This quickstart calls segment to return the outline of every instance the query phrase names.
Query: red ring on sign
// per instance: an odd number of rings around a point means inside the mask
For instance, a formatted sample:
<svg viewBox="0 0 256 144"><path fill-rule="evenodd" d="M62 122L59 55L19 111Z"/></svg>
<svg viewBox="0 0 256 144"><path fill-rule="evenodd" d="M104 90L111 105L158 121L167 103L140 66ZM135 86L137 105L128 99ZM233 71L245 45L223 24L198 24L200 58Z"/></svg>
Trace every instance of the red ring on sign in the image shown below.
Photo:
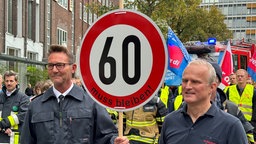
<svg viewBox="0 0 256 144"><path fill-rule="evenodd" d="M112 109L124 111L134 109L138 107L145 102L149 101L155 92L159 89L167 68L167 54L164 41L159 33L158 29L153 25L149 18L139 13L127 10L118 10L106 14L99 18L88 30L84 38L82 46L79 54L80 58L80 62L79 64L81 77L87 91L94 99L104 106ZM89 59L90 61L90 53L93 46L94 42L101 33L106 29L115 25L128 25L133 27L141 31L146 37L151 47L153 59L152 70L150 74L148 79L142 87L135 93L120 97L109 94L99 87L93 78L91 73ZM100 98L102 96L109 98L107 101ZM145 100L141 100L142 98L142 94L145 94ZM121 108L119 108L119 104L118 102L122 103ZM148 91L150 95L146 95ZM135 101L139 98L139 102ZM130 104L125 104L130 101Z"/></svg>

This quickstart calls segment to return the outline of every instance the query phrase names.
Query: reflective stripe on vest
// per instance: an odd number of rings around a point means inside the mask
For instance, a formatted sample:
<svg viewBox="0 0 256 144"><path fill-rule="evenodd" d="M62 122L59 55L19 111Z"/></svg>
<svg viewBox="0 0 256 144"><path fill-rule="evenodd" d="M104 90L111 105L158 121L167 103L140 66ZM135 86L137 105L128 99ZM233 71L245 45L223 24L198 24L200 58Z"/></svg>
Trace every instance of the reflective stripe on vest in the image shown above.
<svg viewBox="0 0 256 144"><path fill-rule="evenodd" d="M7 117L12 127L13 126L14 126L18 124L17 121L17 116L16 115L12 115Z"/></svg>
<svg viewBox="0 0 256 144"><path fill-rule="evenodd" d="M252 133L248 133L250 134L247 134L248 141L253 143L254 141L254 137Z"/></svg>
<svg viewBox="0 0 256 144"><path fill-rule="evenodd" d="M146 138L159 138L154 136L159 136L159 129L157 121L156 123L156 118L157 110L155 107L154 111L145 112L144 109L144 107L141 107L135 110L125 112L126 118L126 125L124 133L125 136L130 135L137 135ZM135 129L135 131L130 131L133 129Z"/></svg>
<svg viewBox="0 0 256 144"><path fill-rule="evenodd" d="M18 112L11 112L11 115L7 117L10 122L11 126L11 129L14 130L18 130L18 127L19 121L17 116Z"/></svg>
<svg viewBox="0 0 256 144"><path fill-rule="evenodd" d="M243 113L245 117L248 121L251 121L252 115L252 101L254 89L254 86L249 84L246 84L246 85L243 92L241 96L240 96L238 91L236 87L236 85L229 86L229 97L230 101L231 101L238 105L239 108Z"/></svg>
<svg viewBox="0 0 256 144"><path fill-rule="evenodd" d="M174 103L174 110L178 110L181 105L183 101L183 96L181 95L177 95L179 96L176 96Z"/></svg>
<svg viewBox="0 0 256 144"><path fill-rule="evenodd" d="M169 87L167 86L163 87L165 88L161 88L161 91L160 98L165 105L167 109L168 103L169 89Z"/></svg>
<svg viewBox="0 0 256 144"><path fill-rule="evenodd" d="M133 121L135 120L132 121L127 119L126 122L127 125L132 126L140 127L143 126L151 126L156 124L156 120L155 119L152 121L142 121L144 122L138 121Z"/></svg>
<svg viewBox="0 0 256 144"><path fill-rule="evenodd" d="M19 144L19 132L12 132L11 136L10 137L10 144Z"/></svg>
<svg viewBox="0 0 256 144"><path fill-rule="evenodd" d="M110 108L106 108L107 111L115 125L117 123L118 113L117 111L109 109Z"/></svg>
<svg viewBox="0 0 256 144"><path fill-rule="evenodd" d="M11 112L11 115L7 117L11 125L11 129L12 131L14 130L15 132L12 132L10 138L10 143L6 143L9 144L19 144L19 132L16 132L17 131L19 127L18 126L19 122L16 114L18 114L18 112ZM0 117L0 121L4 118ZM1 115L2 111L0 111L0 113ZM0 143L1 144L6 144L4 143Z"/></svg>
<svg viewBox="0 0 256 144"><path fill-rule="evenodd" d="M163 117L156 117L157 122L164 122L165 116Z"/></svg>
<svg viewBox="0 0 256 144"><path fill-rule="evenodd" d="M138 141L141 142L151 144L157 144L158 142L158 138L148 138L135 135L129 135L126 137L130 140Z"/></svg>

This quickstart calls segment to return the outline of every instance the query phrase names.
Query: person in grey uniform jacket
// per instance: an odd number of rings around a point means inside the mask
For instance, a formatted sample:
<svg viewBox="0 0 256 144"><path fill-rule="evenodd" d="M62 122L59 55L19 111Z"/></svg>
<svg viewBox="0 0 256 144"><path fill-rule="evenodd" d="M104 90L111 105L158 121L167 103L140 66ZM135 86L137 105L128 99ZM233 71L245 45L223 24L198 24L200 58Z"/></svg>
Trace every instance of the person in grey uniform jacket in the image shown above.
<svg viewBox="0 0 256 144"><path fill-rule="evenodd" d="M58 45L53 45L49 47L48 56L48 62L47 67L49 76L53 83L53 86L40 96L34 99L30 104L27 112L21 137L21 144L113 144L128 144L129 140L125 137L117 137L117 129L112 121L105 108L102 107L91 99L91 97L81 88L72 83L72 77L77 67L73 60L73 56L66 47Z"/></svg>
<svg viewBox="0 0 256 144"><path fill-rule="evenodd" d="M4 75L4 85L1 92L0 93L0 143L19 143L19 137L21 132L24 119L29 103L29 97L24 93L20 91L18 83L18 76L16 72L12 71L6 71Z"/></svg>

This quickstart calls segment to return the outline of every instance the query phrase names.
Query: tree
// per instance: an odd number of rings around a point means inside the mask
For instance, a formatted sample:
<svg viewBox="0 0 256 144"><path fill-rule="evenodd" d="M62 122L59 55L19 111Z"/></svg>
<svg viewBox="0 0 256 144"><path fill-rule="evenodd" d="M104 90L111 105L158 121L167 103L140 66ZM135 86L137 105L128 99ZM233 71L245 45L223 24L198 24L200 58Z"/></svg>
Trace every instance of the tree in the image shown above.
<svg viewBox="0 0 256 144"><path fill-rule="evenodd" d="M118 9L118 6L112 5L104 6L106 5L100 5L102 4L97 1L93 1L89 3L86 3L87 10L89 10L93 13L95 13L99 16L100 16L112 10Z"/></svg>
<svg viewBox="0 0 256 144"><path fill-rule="evenodd" d="M181 40L182 42L199 40L202 41L206 41L210 37L216 37L220 41L225 40L232 37L232 33L227 28L224 22L224 15L219 11L217 7L213 6L208 10L200 7L201 0L174 0L176 1L170 0L133 0L132 4L140 11L152 18L157 24L160 28L163 34L166 35L167 33L167 27L170 26Z"/></svg>
<svg viewBox="0 0 256 144"><path fill-rule="evenodd" d="M165 37L167 34L168 26L172 28L182 42L191 41L206 41L210 37L216 37L218 41L221 41L232 38L232 33L227 28L224 22L224 16L217 7L213 6L207 9L200 7L201 0L124 0L124 8L132 9L136 9L150 17L159 27ZM104 14L105 12L119 8L111 5L110 7L101 6L98 2L96 6L94 3L87 5L94 9L95 12L98 12L98 15Z"/></svg>
<svg viewBox="0 0 256 144"><path fill-rule="evenodd" d="M209 11L208 14L207 20L208 24L206 29L204 30L209 34L208 36L216 37L216 38L220 40L224 40L228 39L232 37L232 35L231 31L228 30L225 23L224 24L224 19L225 19L224 15L222 15L220 11L216 6L212 6Z"/></svg>
<svg viewBox="0 0 256 144"><path fill-rule="evenodd" d="M48 79L48 75L47 70L43 69L43 70L34 66L28 66L27 69L27 73L29 82L33 87L38 81L42 81L43 79L43 81Z"/></svg>

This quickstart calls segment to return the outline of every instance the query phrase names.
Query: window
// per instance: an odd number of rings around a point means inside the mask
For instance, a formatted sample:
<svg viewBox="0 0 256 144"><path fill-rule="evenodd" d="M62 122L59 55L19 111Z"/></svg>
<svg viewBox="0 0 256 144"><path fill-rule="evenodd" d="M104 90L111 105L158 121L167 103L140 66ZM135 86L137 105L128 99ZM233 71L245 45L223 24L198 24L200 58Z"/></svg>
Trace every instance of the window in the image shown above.
<svg viewBox="0 0 256 144"><path fill-rule="evenodd" d="M83 6L81 2L80 4L80 10L79 15L81 20L85 21L83 22L88 22L87 13L88 15L87 11L87 8L84 4ZM84 19L82 19L82 18L83 18Z"/></svg>
<svg viewBox="0 0 256 144"><path fill-rule="evenodd" d="M58 0L58 4L67 9L68 7L68 0Z"/></svg>
<svg viewBox="0 0 256 144"><path fill-rule="evenodd" d="M240 60L241 69L247 69L247 56L245 56L241 55Z"/></svg>
<svg viewBox="0 0 256 144"><path fill-rule="evenodd" d="M88 22L87 13L88 15L87 10L87 9L85 5L83 7L83 20L84 22Z"/></svg>
<svg viewBox="0 0 256 144"><path fill-rule="evenodd" d="M82 18L82 3L80 3L79 16L81 20Z"/></svg>
<svg viewBox="0 0 256 144"><path fill-rule="evenodd" d="M251 14L256 14L256 9L251 9Z"/></svg>
<svg viewBox="0 0 256 144"><path fill-rule="evenodd" d="M20 53L19 55L20 51L20 50L13 48L8 48L7 50L7 54L11 56L19 57ZM17 71L18 69L18 62L14 61L9 61L8 64L9 69L12 70Z"/></svg>
<svg viewBox="0 0 256 144"><path fill-rule="evenodd" d="M28 20L28 38L32 39L32 24L33 26L32 22L33 23L32 19L32 15L33 11L32 4L33 1L28 1L28 18L27 16Z"/></svg>
<svg viewBox="0 0 256 144"><path fill-rule="evenodd" d="M28 59L36 61L37 59L37 57L38 53L28 51L27 56Z"/></svg>
<svg viewBox="0 0 256 144"><path fill-rule="evenodd" d="M233 26L233 20L231 19L226 19L228 20L224 20L224 21L226 24L228 28L234 27Z"/></svg>
<svg viewBox="0 0 256 144"><path fill-rule="evenodd" d="M8 32L11 33L12 33L12 26L13 20L12 22L13 17L12 19L12 14L13 8L12 10L13 2L12 4L13 0L8 0L8 16L7 14L8 20Z"/></svg>
<svg viewBox="0 0 256 144"><path fill-rule="evenodd" d="M60 46L61 45L67 46L67 32L59 28L57 30L57 42Z"/></svg>
<svg viewBox="0 0 256 144"><path fill-rule="evenodd" d="M97 14L92 15L95 16L93 18L93 22L97 20Z"/></svg>
<svg viewBox="0 0 256 144"><path fill-rule="evenodd" d="M227 5L224 5L223 9L222 7L222 12L224 15L228 15L228 9Z"/></svg>
<svg viewBox="0 0 256 144"><path fill-rule="evenodd" d="M238 61L237 63L238 59L238 56L234 54L232 55L233 61L233 65L234 71L236 71L238 67Z"/></svg>
<svg viewBox="0 0 256 144"><path fill-rule="evenodd" d="M69 0L69 11L73 11L73 0Z"/></svg>
<svg viewBox="0 0 256 144"><path fill-rule="evenodd" d="M93 12L92 14L91 10L89 10L89 20L88 21L89 25L91 25L93 21L92 22L93 18Z"/></svg>

